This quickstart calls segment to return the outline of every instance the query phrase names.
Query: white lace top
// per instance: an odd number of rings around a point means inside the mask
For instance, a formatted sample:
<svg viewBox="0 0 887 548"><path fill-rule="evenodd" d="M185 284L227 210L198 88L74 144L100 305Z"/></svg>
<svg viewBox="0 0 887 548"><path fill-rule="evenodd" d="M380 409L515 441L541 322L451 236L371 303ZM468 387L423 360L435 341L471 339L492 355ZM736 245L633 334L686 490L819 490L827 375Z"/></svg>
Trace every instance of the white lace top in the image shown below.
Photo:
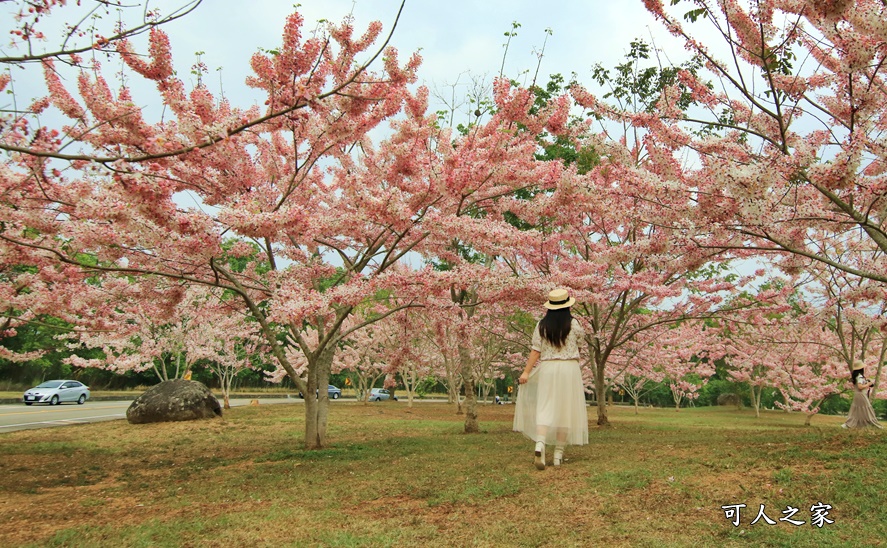
<svg viewBox="0 0 887 548"><path fill-rule="evenodd" d="M531 348L541 353L540 361L553 360L577 360L580 358L579 351L579 345L584 338L585 332L575 318L571 321L571 329L562 347L558 348L554 346L546 339L541 336L538 322L533 332Z"/></svg>

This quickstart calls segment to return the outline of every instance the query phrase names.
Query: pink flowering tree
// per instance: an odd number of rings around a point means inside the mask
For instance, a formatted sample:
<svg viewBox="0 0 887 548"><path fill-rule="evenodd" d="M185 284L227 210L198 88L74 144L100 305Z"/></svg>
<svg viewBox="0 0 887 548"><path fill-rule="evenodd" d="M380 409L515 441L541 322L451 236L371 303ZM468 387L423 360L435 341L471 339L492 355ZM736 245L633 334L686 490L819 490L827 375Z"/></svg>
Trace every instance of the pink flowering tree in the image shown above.
<svg viewBox="0 0 887 548"><path fill-rule="evenodd" d="M462 378L459 371L458 343L457 339L458 333L454 326L450 325L449 316L437 317L431 314L423 314L420 320L416 322L419 327L417 344L420 350L419 357L436 378L447 388L448 402L456 407L456 414L462 414L460 393L462 385Z"/></svg>
<svg viewBox="0 0 887 548"><path fill-rule="evenodd" d="M727 351L728 373L733 381L744 384L748 387L750 400L756 416L760 418L761 396L765 388L774 386L775 381L772 377L772 371L774 366L772 352L774 348L763 340L764 333L769 333L773 326L770 321L761 320L739 329L734 328L727 337Z"/></svg>
<svg viewBox="0 0 887 548"><path fill-rule="evenodd" d="M420 336L416 331L416 316L422 313L414 308L393 317L387 326L391 337L390 344L386 345L386 351L389 361L387 372L393 377L398 377L407 394L407 407L413 407L419 383L430 375L430 369L421 355L422 348L419 342Z"/></svg>
<svg viewBox="0 0 887 548"><path fill-rule="evenodd" d="M186 352L190 362L200 364L213 373L219 383L225 409L230 409L230 395L239 375L249 369L260 369L262 364L268 360L267 343L258 331L258 325L244 314L238 302L219 298L210 294L202 296L195 304L202 307L200 321L190 331L186 340Z"/></svg>
<svg viewBox="0 0 887 548"><path fill-rule="evenodd" d="M439 359L444 364L455 365L460 372L460 379L469 376L475 380L475 396L487 402L490 394L497 381L505 378L508 373L513 374L524 366L526 358L525 354L519 351L521 344L517 341L523 338L524 333L515 332L510 326L509 317L515 313L511 305L504 305L500 302L489 302L485 307L478 307L477 315L467 321L452 321L453 311L444 309L436 311L438 336L445 333L454 335L457 360ZM434 345L438 352L447 352L439 343ZM465 373L468 368L472 369L469 375ZM433 335L429 340L436 341ZM460 356L459 351L460 343L462 347ZM446 374L446 367L441 369ZM458 390L455 395L458 399Z"/></svg>
<svg viewBox="0 0 887 548"><path fill-rule="evenodd" d="M45 329L49 332L61 335L68 331L67 326L79 325L81 316L97 310L114 313L103 305L105 296L84 277L79 269L68 265L60 265L49 259L6 247L0 244L0 306L0 359L16 362L24 362L40 358L44 350L16 351L9 347L9 342L24 326Z"/></svg>
<svg viewBox="0 0 887 548"><path fill-rule="evenodd" d="M441 297L430 301L421 311L411 311L409 315L414 318L412 324L417 336L415 340L415 359L424 365L425 371L447 387L449 402L455 405L457 415L466 412L463 408L465 401L460 394L467 376L475 379L474 395L486 401L496 381L524 366L530 337L519 329L515 329L512 320L515 315L514 304L500 302L501 295L494 294L494 283L482 284L489 290L484 293L483 304L476 307L476 313L469 317L459 315L460 308L454 305L451 298ZM466 388L465 400L471 395ZM489 277L489 270L481 269Z"/></svg>
<svg viewBox="0 0 887 548"><path fill-rule="evenodd" d="M764 284L754 293L747 292L736 296L732 300L749 302L749 306L736 308L734 312L722 318L719 324L729 378L735 382L743 384L748 388L748 395L757 418L760 417L761 399L765 388L775 388L774 367L785 358L785 352L791 345L783 335L794 324L792 299L797 297L792 284L780 279L773 279Z"/></svg>
<svg viewBox="0 0 887 548"><path fill-rule="evenodd" d="M78 340L72 344L102 349L103 357L89 360L73 356L68 360L78 367L99 367L119 372L152 370L160 381L181 378L189 371L198 357L188 349L201 341L202 334L196 334L202 322L216 320L203 305L208 297L214 297L202 288L189 288L181 284L167 283L165 279L151 278L139 283L132 283L120 278L107 280L100 288L105 297L104 305L93 314L78 318Z"/></svg>
<svg viewBox="0 0 887 548"><path fill-rule="evenodd" d="M558 179L562 168L560 162L540 161L533 157L537 147L536 136L546 128L559 126L567 115L569 104L562 100L548 102L541 108L533 108L536 97L528 90L514 87L505 79L494 82L490 114L462 131L441 127L436 115L428 116L410 106L407 119L396 126L401 133L391 140L393 148L379 151L390 155L377 165L397 169L396 177L403 178L408 189L432 204L424 218L425 239L415 247L436 269L424 288L424 296L435 301L431 306L450 311L457 335L455 348L458 357L451 363L461 378L450 386L461 383L465 396L465 432L478 432L476 405L476 378L469 335L479 322L474 316L502 292L507 280L514 284L517 273L504 262L499 261L503 251L517 245L525 236L507 220L513 206L519 200L515 195L530 188L551 187ZM377 200L389 203L392 195L386 191Z"/></svg>
<svg viewBox="0 0 887 548"><path fill-rule="evenodd" d="M103 353L103 358L85 359L73 356L66 361L80 367L99 367L119 372L153 370L160 381L186 377L198 362L208 368L219 380L225 407L229 408L230 391L239 373L254 366L252 360L261 361L264 344L258 337L258 326L245 315L239 302L222 298L220 290L204 286L188 286L168 282L163 278L149 278L133 282L115 277L93 291L104 296L104 306L94 309L90 315L80 315L74 333L78 338L72 345L100 348Z"/></svg>
<svg viewBox="0 0 887 548"><path fill-rule="evenodd" d="M611 361L612 368L617 372L613 378L618 387L625 391L633 401L636 415L638 412L639 400L665 379L664 372L654 366L662 354L659 338L665 333L662 329L655 333L650 331L622 346L621 351L615 354Z"/></svg>
<svg viewBox="0 0 887 548"><path fill-rule="evenodd" d="M722 334L725 338L728 369L733 380L747 384L756 416L760 416L762 388L769 387L778 391L782 399L774 404L787 411L802 411L806 417L805 424L809 425L825 397L841 391L849 375L850 363L861 354L879 352L878 344L871 340L876 330L867 325L860 333L859 311L849 311L850 326L846 325L848 312L834 302L820 296L837 289L833 283L822 285L816 280L816 270L831 270L843 277L842 272L814 264L801 292L787 282L768 305L731 316ZM857 283L865 280L852 276Z"/></svg>
<svg viewBox="0 0 887 548"><path fill-rule="evenodd" d="M745 380L750 384L756 416L760 416L760 388L766 385L775 388L781 396L782 401L775 401L774 405L787 411L799 411L805 414L805 425L809 426L812 418L819 410L819 406L827 396L839 392L847 377L843 372L843 364L830 347L830 340L834 340L833 334L823 328L821 311L798 315L787 315L768 321L762 321L754 327L755 334L746 332L742 338L745 345L755 347L745 349L753 355L749 357L740 352L733 354L731 365L735 368L730 372L736 380Z"/></svg>
<svg viewBox="0 0 887 548"><path fill-rule="evenodd" d="M455 290L452 284L449 292L429 296L422 311L412 315L416 331L414 359L447 387L448 399L454 406L458 415L466 414L465 432L477 432L476 385L482 377L479 372L478 354L481 347L474 346L479 342L474 339L477 330L482 326L485 318L475 318L475 313L480 309L477 305L477 294ZM454 279L451 272L438 275L439 280ZM464 389L464 399L461 395Z"/></svg>
<svg viewBox="0 0 887 548"><path fill-rule="evenodd" d="M718 314L723 298L744 280L730 276L728 269L719 265L729 255L722 249L704 249L694 239L699 231L687 227L688 194L678 186L662 182L680 164L674 155L660 150L640 122L649 119L661 90L675 80L677 71L661 74L657 86L643 86L644 75L632 73L629 62L614 81L620 89L611 97L632 99L609 105L576 85L566 94L556 96L557 82L543 93L537 87L531 90L536 100L529 110L559 107L545 125L527 125L526 132L534 135L537 146L534 152L548 166L561 168L510 198L498 201L510 226L476 235L462 229L461 240L495 258L498 270L512 273L523 293L512 297L512 304L525 310L538 309L542 297L554 286L570 287L579 302L572 310L584 326L587 335L584 345L591 366L585 369L598 400L598 424L607 425L606 394L619 372L611 367L622 348L652 330ZM577 107L594 116L585 121L571 118L570 108ZM486 234L497 236L495 250L483 249ZM594 121L603 121L600 130Z"/></svg>
<svg viewBox="0 0 887 548"><path fill-rule="evenodd" d="M546 287L563 286L571 288L579 303L572 310L584 325L598 412L598 425L608 425L605 398L615 372L607 372L612 355L647 331L717 314L724 297L745 279L734 279L718 264L722 259L722 252L702 249L692 240L692 231L674 228L686 203L686 194L661 182L653 173L667 173L674 159L648 151L645 139L633 140L634 131L627 125L624 135L587 132L577 137L577 150L594 150L600 160L586 170L574 164L566 168L554 191L541 193L514 208L513 213L534 229L524 231L520 247L502 260L521 269L523 275L544 281L536 284L538 295L544 295ZM598 105L590 94L573 90L578 103L588 108Z"/></svg>
<svg viewBox="0 0 887 548"><path fill-rule="evenodd" d="M887 151L881 143L887 104L887 26L887 6L880 0L841 1L771 0L747 3L698 0L676 1L645 0L646 7L676 36L685 40L687 49L705 62L700 72L681 71L680 84L664 94L652 116L636 122L648 130L660 153L691 153L695 161L676 166L665 180L686 190L694 227L706 226L705 234L693 238L701 247L771 253L781 256L784 268L797 272L814 260L858 277L887 283L887 236L885 232ZM849 246L866 254L863 261L844 253ZM719 39L700 39L702 24ZM678 101L685 92L692 94L692 103Z"/></svg>
<svg viewBox="0 0 887 548"><path fill-rule="evenodd" d="M782 396L782 401L773 402L776 406L787 411L799 411L805 415L805 426L810 426L812 418L819 412L820 406L825 398L840 391L845 382L846 377L843 373L843 364L837 360L829 360L815 361L816 357L799 353L792 355L775 368L774 373L775 384ZM806 344L803 348L811 348Z"/></svg>
<svg viewBox="0 0 887 548"><path fill-rule="evenodd" d="M417 385L428 373L427 362L420 356L421 350L416 315L423 313L405 310L380 321L370 324L351 334L343 343L336 360L339 371L348 371L353 379L360 400L368 403L371 389L384 377L386 386L399 377L407 393L407 406L412 408L416 392ZM353 316L346 321L345 328L349 327L349 323L365 321L373 315L384 313L386 307L379 307ZM388 304L398 306L393 301Z"/></svg>
<svg viewBox="0 0 887 548"><path fill-rule="evenodd" d="M669 387L675 403L675 410L679 410L684 401L690 402L698 398L698 391L715 372L714 362L723 356L724 352L718 343L718 337L709 329L704 329L702 322L687 321L672 327L658 338L659 355L654 363L653 369L661 374L663 380Z"/></svg>
<svg viewBox="0 0 887 548"><path fill-rule="evenodd" d="M436 116L427 114L427 90L408 91L420 59L415 56L401 67L395 50L386 49L380 74L366 68L382 52L370 50L382 27L375 23L359 38L348 20L340 25L327 25L305 40L299 14L289 17L278 54L254 54L249 85L267 95L265 108L237 109L199 85L189 92L171 69L169 42L161 30L152 29L148 57L138 56L126 40L118 41L117 52L132 72L154 83L173 119L149 124L134 107L127 88L113 94L98 69L81 75L77 101L46 68L51 90L46 108L55 108L70 119L69 132L82 134L80 124L100 116L113 120L82 136L81 141L107 155L68 156L52 141L44 154L13 153L6 165L16 175L6 182L22 189L22 200L34 200L44 208L8 207L9 219L0 238L5 245L95 274L164 278L219 288L236 297L258 326L278 366L306 395L306 447L323 447L329 410L325 387L341 342L366 325L418 304L427 293L449 291L455 282L426 269L403 268L411 251L443 259L458 257L454 234L487 255L513 234L501 218L514 190L558 178L560 165L533 160L534 132L563 117L568 105L561 102L531 114L531 94L500 82L495 89L496 112L462 137L437 126ZM400 305L362 322L343 327L355 309L373 306L383 288L396 288ZM367 132L401 112L387 138L374 143ZM173 199L183 192L197 197L204 208L183 208ZM48 161L69 163L65 169L45 169ZM263 260L230 261L254 256L258 247ZM97 261L86 265L81 254L92 253ZM467 314L475 302L456 302ZM223 248L223 237L240 241Z"/></svg>
<svg viewBox="0 0 887 548"><path fill-rule="evenodd" d="M357 186L370 187L351 153L371 129L399 111L408 97L406 86L413 81L418 56L400 66L395 49L375 46L382 25L374 22L362 37L355 34L350 19L340 25L326 24L310 37L302 36L302 18L296 13L286 21L282 46L273 54L258 53L251 58L254 74L246 83L267 95L265 107L236 108L201 84L189 91L172 69L170 42L159 26L150 29L148 56L139 55L125 36L113 43L114 52L135 76L154 84L168 115L161 121L148 121L125 85L114 91L95 62L77 75L77 90L69 89L49 59L43 63L48 95L35 100L30 111L5 124L0 140L9 153L4 163L3 229L0 238L5 248L56 265L69 265L78 276L151 276L220 288L238 297L241 309L252 316L280 368L308 395L326 382L343 321L358 303L375 295L378 277L424 237L418 227L425 203L404 197L400 205L417 207L408 226L402 225L397 206L384 217L371 217L355 203ZM306 404L306 445L311 448L324 445L327 413L324 396ZM47 109L68 120L56 128L30 128L31 116ZM251 256L258 245L264 259L233 268L227 259ZM197 198L203 208L184 208L174 199L185 193ZM294 349L306 359L307 376L303 377L292 363ZM241 238L241 244L223 249L223 238ZM368 68L377 58L382 65L380 73ZM334 255L344 267L338 271L329 261Z"/></svg>
<svg viewBox="0 0 887 548"><path fill-rule="evenodd" d="M821 310L806 304L795 280L773 278L759 288L756 293L744 293L735 297L736 301L748 300L752 305L735 311L721 319L719 332L725 348L725 360L729 377L734 381L746 385L756 417L760 417L762 394L766 388L777 389L782 395L787 409L792 406L787 395L792 392L794 400L804 391L811 393L830 381L824 377L811 385L809 371L821 370L826 350L826 331L821 321ZM794 409L801 409L801 405L794 405ZM807 409L818 406L817 402Z"/></svg>
<svg viewBox="0 0 887 548"><path fill-rule="evenodd" d="M9 46L0 56L0 65L5 69L0 76L0 89L12 94L13 101L0 114L0 149L8 153L13 160L0 163L0 189L9 204L17 203L43 184L41 171L51 178L63 170L66 163L51 163L40 159L55 156L57 151L75 149L84 162L107 154L102 148L94 148L79 138L83 131L97 131L113 122L99 117L89 118L79 109L62 84L59 76L66 68L74 81L79 68L88 69L91 62L106 54L115 55L117 44L148 33L191 13L200 5L201 0L184 1L166 16L153 9L144 10L141 6L111 5L97 2L82 6L55 0L35 3L17 0L3 4L3 9L9 14L11 25ZM13 361L26 361L40 356L41 352L13 353L3 344L4 339L15 336L17 328L27 324L53 329L58 329L57 322L46 322L51 317L69 325L78 325L80 317L101 306L103 295L94 293L94 284L87 283L82 270L73 265L60 264L52 258L0 240L0 357ZM43 126L38 116L54 117L49 96L57 92L70 112L77 112L80 130ZM27 95L34 82L46 79L45 94ZM11 220L0 227L0 232L10 234L16 231ZM50 71L44 79L38 74L44 67ZM44 197L53 195L46 185ZM58 35L60 21L65 21ZM32 229L41 230L38 222Z"/></svg>
<svg viewBox="0 0 887 548"><path fill-rule="evenodd" d="M356 391L358 401L368 402L371 389L375 386L379 379L383 378L387 372L390 355L387 349L393 342L390 321L373 323L359 330L352 332L350 336L342 341L342 347L338 353L334 366L339 372L347 372ZM348 322L360 321L360 315L356 314L346 322L345 327L349 327Z"/></svg>
<svg viewBox="0 0 887 548"><path fill-rule="evenodd" d="M884 284L885 278L884 181L885 151L879 140L885 112L885 4L878 1L849 2L771 1L750 3L693 1L650 1L644 4L675 35L685 39L688 49L701 63L679 68L677 76L644 110L608 105L579 88L572 90L577 100L605 121L605 128L630 127L642 140L643 146L634 147L653 161L637 165L651 184L633 192L636 199L645 201L659 189L671 189L684 199L672 201L658 218L664 226L685 236L701 250L720 250L724 257L747 257L754 253L769 253L787 273L796 274L811 269L812 264L827 265L852 277ZM842 352L848 365L866 347L862 331ZM723 40L698 40L696 31L705 23ZM782 361L761 361L759 378L764 379ZM682 213L671 218L669 210Z"/></svg>
<svg viewBox="0 0 887 548"><path fill-rule="evenodd" d="M822 332L822 345L827 351L828 365L838 367L831 370L834 378L847 381L856 361L868 364L865 375L874 381L871 397L877 397L884 372L884 362L887 357L887 321L884 316L887 311L887 287L882 283L854 275L833 266L817 262L808 268L813 282L809 283L808 316L816 316L816 324ZM844 249L842 256L845 263L868 262L868 255L849 247Z"/></svg>

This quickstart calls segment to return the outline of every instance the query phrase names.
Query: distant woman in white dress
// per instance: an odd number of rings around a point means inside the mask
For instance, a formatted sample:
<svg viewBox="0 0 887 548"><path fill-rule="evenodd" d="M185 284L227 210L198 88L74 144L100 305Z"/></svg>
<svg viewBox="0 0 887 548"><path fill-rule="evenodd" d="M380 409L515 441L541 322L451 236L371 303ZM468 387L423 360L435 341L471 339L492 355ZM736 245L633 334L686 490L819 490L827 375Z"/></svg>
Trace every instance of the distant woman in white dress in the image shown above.
<svg viewBox="0 0 887 548"><path fill-rule="evenodd" d="M883 428L878 421L873 408L865 392L874 384L867 380L864 375L864 365L861 361L855 362L851 377L853 393L853 398L846 422L842 426L845 428L864 428L868 427Z"/></svg>
<svg viewBox="0 0 887 548"><path fill-rule="evenodd" d="M525 368L519 379L521 386L517 398L513 428L536 442L534 452L536 469L544 470L546 463L546 445L554 445L553 465L558 467L562 464L565 445L584 445L588 443L588 422L584 390L579 359L579 344L584 336L584 331L577 321L572 318L570 307L576 302L565 289L555 289L549 293L548 301L544 305L548 312L534 329L530 354Z"/></svg>

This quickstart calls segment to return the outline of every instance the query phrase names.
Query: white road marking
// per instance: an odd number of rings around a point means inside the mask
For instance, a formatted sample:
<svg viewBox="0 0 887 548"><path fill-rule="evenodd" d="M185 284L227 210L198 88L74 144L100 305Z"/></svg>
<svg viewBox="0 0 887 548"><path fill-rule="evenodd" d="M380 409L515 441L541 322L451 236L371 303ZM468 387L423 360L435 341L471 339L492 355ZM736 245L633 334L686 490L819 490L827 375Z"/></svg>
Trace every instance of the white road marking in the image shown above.
<svg viewBox="0 0 887 548"><path fill-rule="evenodd" d="M0 425L0 428L8 428L26 426L38 424L46 424L69 423L85 424L91 421L89 419L95 419L113 417L119 418L125 416L125 414L114 414L110 415L92 416L81 419L64 419L45 421L34 422L6 425Z"/></svg>

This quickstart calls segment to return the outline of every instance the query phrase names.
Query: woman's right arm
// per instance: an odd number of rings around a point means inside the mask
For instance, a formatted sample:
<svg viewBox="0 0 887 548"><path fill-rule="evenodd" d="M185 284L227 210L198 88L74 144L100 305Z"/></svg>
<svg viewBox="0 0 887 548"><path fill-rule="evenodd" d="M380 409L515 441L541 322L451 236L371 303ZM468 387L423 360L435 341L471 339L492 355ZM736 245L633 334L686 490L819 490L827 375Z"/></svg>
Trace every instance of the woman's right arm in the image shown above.
<svg viewBox="0 0 887 548"><path fill-rule="evenodd" d="M528 381L530 373L537 362L540 356L540 352L536 350L531 350L528 359L527 363L523 372L518 380L519 384L524 384Z"/></svg>
<svg viewBox="0 0 887 548"><path fill-rule="evenodd" d="M864 391L872 386L873 382L865 380L863 381L857 381L853 382L853 385L855 389L860 391Z"/></svg>

